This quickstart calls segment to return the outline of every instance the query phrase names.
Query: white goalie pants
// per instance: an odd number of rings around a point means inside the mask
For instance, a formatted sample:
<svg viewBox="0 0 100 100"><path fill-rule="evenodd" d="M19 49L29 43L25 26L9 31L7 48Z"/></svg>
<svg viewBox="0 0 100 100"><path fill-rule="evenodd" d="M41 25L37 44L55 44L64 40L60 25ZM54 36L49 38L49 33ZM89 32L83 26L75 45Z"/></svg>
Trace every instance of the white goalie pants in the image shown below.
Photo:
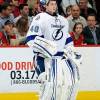
<svg viewBox="0 0 100 100"><path fill-rule="evenodd" d="M43 87L41 91L41 93L40 100L75 100L77 92L76 89L77 91L76 85L78 84L79 78L79 73L78 68L71 60L67 59L62 59L59 57L57 58L49 59L45 59L45 66L46 80L43 85L42 87Z"/></svg>

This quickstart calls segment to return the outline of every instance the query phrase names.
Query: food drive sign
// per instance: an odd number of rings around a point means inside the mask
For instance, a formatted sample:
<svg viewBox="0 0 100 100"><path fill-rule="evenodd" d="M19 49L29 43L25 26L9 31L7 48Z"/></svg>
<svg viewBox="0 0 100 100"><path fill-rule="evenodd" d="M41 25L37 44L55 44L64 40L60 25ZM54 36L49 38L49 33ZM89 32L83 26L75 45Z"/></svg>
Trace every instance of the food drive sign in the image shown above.
<svg viewBox="0 0 100 100"><path fill-rule="evenodd" d="M32 70L34 66L33 63L34 62L15 62L7 61L3 61L5 62L0 62L0 70L4 70L2 71L7 70Z"/></svg>
<svg viewBox="0 0 100 100"><path fill-rule="evenodd" d="M8 71L9 73L8 79L9 77L11 81L11 85L18 84L22 84L20 83L25 84L26 84L26 80L28 83L30 78L31 82L32 81L34 77L35 72L34 67L34 66L33 62L11 62L7 61L9 62L1 62L0 65L0 71L4 72Z"/></svg>
<svg viewBox="0 0 100 100"><path fill-rule="evenodd" d="M33 77L35 76L35 70L33 69L35 69L33 61L33 57L34 55L32 51L30 50L32 49L30 49L26 47L27 48L0 48L0 80L1 78L0 83L0 92L8 92L13 91L11 92L16 91L14 92L19 91L19 92L23 91L27 91L25 92L32 90L34 90L34 86L38 83L39 83L37 79Z"/></svg>

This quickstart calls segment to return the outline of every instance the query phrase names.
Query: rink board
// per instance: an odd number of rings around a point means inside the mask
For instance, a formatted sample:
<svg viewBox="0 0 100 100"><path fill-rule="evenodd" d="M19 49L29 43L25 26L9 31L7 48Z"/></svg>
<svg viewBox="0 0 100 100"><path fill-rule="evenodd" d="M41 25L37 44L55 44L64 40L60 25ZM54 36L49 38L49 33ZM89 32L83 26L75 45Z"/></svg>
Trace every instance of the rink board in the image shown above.
<svg viewBox="0 0 100 100"><path fill-rule="evenodd" d="M78 93L77 100L100 100L100 77L99 79L100 73L100 47L77 47L77 49L83 56L83 63L80 69L80 84L79 88L80 92ZM11 70L5 69L7 70L2 70L0 66L0 100L38 100L39 98L39 94L32 91L35 90L37 90L36 89L35 85L31 84L23 84L17 85L19 84L11 85L11 79L9 75L9 71L11 75ZM7 47L3 48L0 48L0 63L1 65L7 64L8 66L8 61L10 65L12 64L13 69L16 61L17 66L20 62L20 66L22 66L22 62L26 62L26 66L30 66L27 68L31 68L32 63L33 59L33 54L32 50L26 47L21 48L19 47L15 48L11 47ZM23 73L23 75L27 72L24 72L20 69ZM2 64L1 63L1 62L5 62ZM12 70L14 70L17 71L14 69Z"/></svg>

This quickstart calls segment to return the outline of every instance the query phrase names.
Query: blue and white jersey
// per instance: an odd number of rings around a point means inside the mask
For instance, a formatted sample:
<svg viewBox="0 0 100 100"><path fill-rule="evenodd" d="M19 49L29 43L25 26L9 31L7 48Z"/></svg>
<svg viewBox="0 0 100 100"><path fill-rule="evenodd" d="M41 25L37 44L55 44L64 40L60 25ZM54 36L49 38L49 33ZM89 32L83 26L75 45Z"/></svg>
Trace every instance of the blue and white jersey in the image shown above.
<svg viewBox="0 0 100 100"><path fill-rule="evenodd" d="M64 17L59 15L55 16L53 16L47 13L42 13L38 14L38 15L34 17L28 32L27 35L27 41L29 46L31 46L32 42L33 44L34 42L35 37L39 36L44 38L48 40L50 40L56 43L57 45L57 50L59 51L63 51L63 50L65 46L65 45L69 45L71 44L73 46L72 38L70 36L68 32L69 27L68 22Z"/></svg>

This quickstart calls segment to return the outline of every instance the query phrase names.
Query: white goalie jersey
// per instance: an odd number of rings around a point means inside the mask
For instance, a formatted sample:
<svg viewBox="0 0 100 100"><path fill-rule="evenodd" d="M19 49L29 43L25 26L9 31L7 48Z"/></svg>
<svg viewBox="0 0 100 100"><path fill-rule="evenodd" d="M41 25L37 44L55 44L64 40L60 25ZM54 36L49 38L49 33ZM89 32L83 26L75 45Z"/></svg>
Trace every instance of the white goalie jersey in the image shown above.
<svg viewBox="0 0 100 100"><path fill-rule="evenodd" d="M58 52L62 52L66 44L66 46L72 46L73 48L73 44L72 39L69 34L68 32L68 28L69 28L67 19L66 19L63 17L59 15L55 16L53 16L47 13L41 13L39 14L35 17L34 18L28 32L27 37L27 41L29 46L32 47L33 47L33 51L36 52L43 53L44 55L44 53L48 55L46 56L50 56L56 54Z"/></svg>
<svg viewBox="0 0 100 100"><path fill-rule="evenodd" d="M78 54L76 54L72 48L73 48L73 42L68 32L69 27L67 19L59 15L53 16L47 13L41 13L34 17L34 18L27 34L27 43L33 50L36 55L36 65L35 70L38 76L38 78L43 84L43 89L39 89L41 90L40 96L40 100L69 100L70 97L72 92L72 87L74 87L74 83L80 78L76 77L80 75L78 75L78 70L76 70L76 64L70 62L74 62L78 58L80 58ZM62 95L61 94L61 90L62 91ZM59 95L61 95L61 96L59 98ZM73 79L72 77L73 74ZM70 59L72 60L69 60ZM66 95L67 94L69 95Z"/></svg>

